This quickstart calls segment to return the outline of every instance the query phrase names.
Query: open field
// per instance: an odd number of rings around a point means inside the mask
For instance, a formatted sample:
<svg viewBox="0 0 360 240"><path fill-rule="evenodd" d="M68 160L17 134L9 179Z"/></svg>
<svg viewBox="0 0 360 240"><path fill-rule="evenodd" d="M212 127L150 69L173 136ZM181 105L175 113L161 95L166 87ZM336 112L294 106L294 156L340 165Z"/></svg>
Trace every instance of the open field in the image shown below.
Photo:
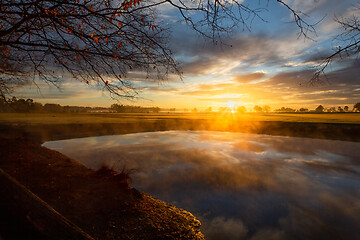
<svg viewBox="0 0 360 240"><path fill-rule="evenodd" d="M13 134L14 131L18 131L22 135L41 142L52 140L107 135L154 131L179 130L203 130L220 131L239 132L274 135L328 139L351 141L360 141L360 113L327 113L319 114L307 113L303 114L295 113L282 114L270 113L264 114L251 113L243 114L221 113L165 113L155 114L107 113L49 114L4 113L0 115L0 127L3 133Z"/></svg>
<svg viewBox="0 0 360 240"><path fill-rule="evenodd" d="M360 124L360 113L320 113L322 114L308 113L303 114L299 113L251 113L243 114L221 113L164 113L156 114L118 113L80 113L76 114L48 113L33 113L29 114L23 113L0 113L0 124L82 124L89 124L122 123L163 120L173 119L186 120L205 120L220 121L263 122L267 121L286 122L297 122L320 123L345 123Z"/></svg>

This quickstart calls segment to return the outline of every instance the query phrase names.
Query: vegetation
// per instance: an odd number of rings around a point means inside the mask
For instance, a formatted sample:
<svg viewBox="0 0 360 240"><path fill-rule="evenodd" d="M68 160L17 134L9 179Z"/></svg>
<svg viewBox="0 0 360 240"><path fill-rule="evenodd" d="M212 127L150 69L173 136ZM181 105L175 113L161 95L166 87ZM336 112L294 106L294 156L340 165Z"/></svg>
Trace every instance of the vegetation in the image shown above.
<svg viewBox="0 0 360 240"><path fill-rule="evenodd" d="M254 111L257 112L262 112L263 110L260 106L256 105L254 107Z"/></svg>
<svg viewBox="0 0 360 240"><path fill-rule="evenodd" d="M109 108L101 107L92 107L70 106L62 106L59 104L53 104L47 103L43 105L41 103L35 102L31 99L18 99L15 97L5 100L0 98L0 112L5 112L9 113L13 112L26 113L76 113L99 112L108 112L131 113L147 113L151 112L156 113L160 111L160 108L156 107L149 107L149 108L137 106L130 106L114 104Z"/></svg>
<svg viewBox="0 0 360 240"><path fill-rule="evenodd" d="M319 105L315 110L315 112L323 112L324 111L324 107L321 105Z"/></svg>
<svg viewBox="0 0 360 240"><path fill-rule="evenodd" d="M103 112L128 113L160 113L161 110L165 111L166 109L161 109L158 107L146 107L116 104L112 104L110 108L102 107L93 107L71 106L62 106L59 104L51 104L49 103L43 104L36 102L32 99L18 99L14 96L13 98L4 100L0 98L0 112L7 113L17 112L20 113L80 113ZM306 108L295 109L287 107L282 107L273 111L277 113L307 113L311 112L322 113L326 112L331 113L360 112L360 103L354 104L352 111L348 106L340 107L342 106L324 108L321 104L314 110L310 111ZM237 113L244 114L248 111L243 105L236 108L224 107L220 107L218 112L223 113ZM259 113L269 113L271 109L267 104L262 107L256 105L254 108L254 112ZM206 113L215 113L211 106L204 111ZM177 111L174 107L167 110L173 114ZM196 107L191 110L192 113L198 113L199 111ZM188 112L188 110L184 108L184 112Z"/></svg>
<svg viewBox="0 0 360 240"><path fill-rule="evenodd" d="M296 109L294 109L286 107L281 107L280 109L276 109L275 112L287 112L288 113L292 112L296 112ZM303 113L304 112L306 112L304 110L306 109L302 108L301 108Z"/></svg>
<svg viewBox="0 0 360 240"><path fill-rule="evenodd" d="M153 113L158 113L160 112L160 108L158 107L147 107L133 106L129 106L116 104L112 104L110 108L113 112L122 113L148 113L152 112Z"/></svg>
<svg viewBox="0 0 360 240"><path fill-rule="evenodd" d="M339 59L352 57L358 55L360 52L360 19L359 15L360 7L358 3L356 6L354 2L353 15L349 15L345 17L341 18L335 17L335 22L342 28L342 32L334 39L337 43L337 46L334 52L319 63L318 68L311 80L312 83L318 82L320 79L320 75L323 74L325 75L325 71L328 66L331 62Z"/></svg>
<svg viewBox="0 0 360 240"><path fill-rule="evenodd" d="M354 110L355 111L360 112L360 102L359 102L355 104L353 108Z"/></svg>

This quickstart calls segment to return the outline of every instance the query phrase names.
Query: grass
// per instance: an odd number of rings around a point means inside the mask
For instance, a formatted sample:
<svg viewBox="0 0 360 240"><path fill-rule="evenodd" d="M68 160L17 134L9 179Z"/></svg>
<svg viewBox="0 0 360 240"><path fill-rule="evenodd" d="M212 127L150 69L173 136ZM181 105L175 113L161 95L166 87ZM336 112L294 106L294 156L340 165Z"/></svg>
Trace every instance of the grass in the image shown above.
<svg viewBox="0 0 360 240"><path fill-rule="evenodd" d="M273 135L327 139L350 141L360 141L360 113L324 113L320 114L312 113L287 113L283 114L273 113L251 113L243 114L221 113L176 113L144 114L100 113L58 114L48 114L2 113L0 116L0 131L13 136L15 131L24 136L40 142L64 139L86 137L155 131L180 130L199 130L222 131L238 132Z"/></svg>
<svg viewBox="0 0 360 240"><path fill-rule="evenodd" d="M96 174L103 177L108 179L112 181L116 185L125 190L130 190L130 183L131 179L130 174L130 170L126 170L125 167L121 170L123 171L118 172L113 169L106 166L102 166L101 168L96 171Z"/></svg>
<svg viewBox="0 0 360 240"><path fill-rule="evenodd" d="M235 114L227 113L172 113L148 114L114 113L92 113L66 114L32 113L28 114L24 113L0 113L0 124L84 124L96 124L100 123L104 124L119 123L134 123L164 120L178 119L185 120L185 119L198 120L203 119L212 121L221 121L223 120L236 122L241 121L259 122L268 121L293 122L329 123L347 123L360 124L360 113L325 113L321 114L311 113L257 113Z"/></svg>

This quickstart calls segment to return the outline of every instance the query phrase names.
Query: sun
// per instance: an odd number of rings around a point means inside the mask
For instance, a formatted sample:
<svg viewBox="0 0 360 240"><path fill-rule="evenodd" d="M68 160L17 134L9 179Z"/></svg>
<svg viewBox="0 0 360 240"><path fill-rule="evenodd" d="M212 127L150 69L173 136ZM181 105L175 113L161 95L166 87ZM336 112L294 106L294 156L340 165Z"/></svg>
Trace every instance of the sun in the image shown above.
<svg viewBox="0 0 360 240"><path fill-rule="evenodd" d="M230 101L226 103L226 105L230 110L231 108L231 113L235 113L235 104L237 104L233 101Z"/></svg>

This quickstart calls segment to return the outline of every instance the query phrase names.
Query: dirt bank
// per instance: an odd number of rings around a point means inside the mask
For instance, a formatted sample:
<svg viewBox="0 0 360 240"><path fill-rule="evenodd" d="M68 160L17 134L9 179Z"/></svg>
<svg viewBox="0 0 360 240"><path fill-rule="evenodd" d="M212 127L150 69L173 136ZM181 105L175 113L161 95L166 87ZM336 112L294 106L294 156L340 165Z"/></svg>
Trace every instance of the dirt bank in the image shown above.
<svg viewBox="0 0 360 240"><path fill-rule="evenodd" d="M95 239L204 239L199 229L200 223L193 215L138 191L127 187L116 181L110 176L100 175L96 172L57 152L41 147L38 142L19 136L20 130L13 130L19 133L12 132L11 137L3 132L0 136L0 168L10 175L64 216L78 226ZM34 236L34 229L27 232L23 229L29 229L28 225L23 227L24 222L16 220L25 216L14 216L15 212L9 208L10 204L5 201L3 196L0 206L2 215L1 219L0 236L5 239L40 239L42 226L34 226L39 231ZM36 212L36 208L31 211ZM54 236L58 235L54 231Z"/></svg>

